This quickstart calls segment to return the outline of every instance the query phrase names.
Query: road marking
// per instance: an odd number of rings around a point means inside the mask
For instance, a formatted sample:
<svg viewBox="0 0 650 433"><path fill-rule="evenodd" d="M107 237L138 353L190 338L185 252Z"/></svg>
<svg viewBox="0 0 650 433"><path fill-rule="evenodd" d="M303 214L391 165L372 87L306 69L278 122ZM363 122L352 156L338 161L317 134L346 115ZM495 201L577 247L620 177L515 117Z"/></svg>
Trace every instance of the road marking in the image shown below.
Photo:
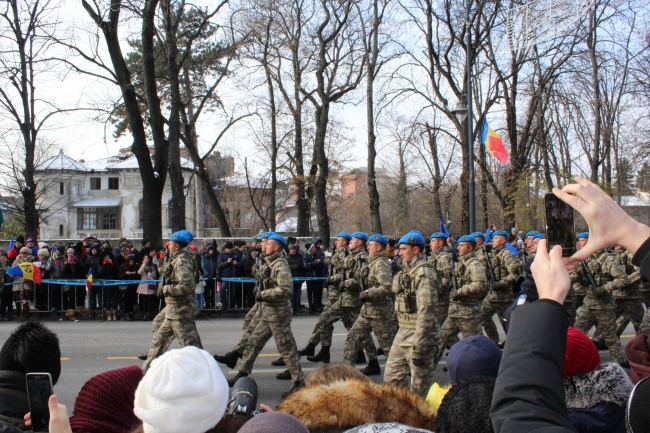
<svg viewBox="0 0 650 433"><path fill-rule="evenodd" d="M279 368L275 369L254 369L251 374L275 374L283 372L283 368ZM307 368L302 368L302 370L307 372L315 370L322 367L311 367ZM238 373L238 370L230 370L229 373L230 375L234 375ZM447 365L447 361L442 361L437 364L440 365ZM380 364L380 367L385 367L385 364Z"/></svg>
<svg viewBox="0 0 650 433"><path fill-rule="evenodd" d="M276 353L272 354L260 354L257 356L262 357L271 357L280 356L280 354L279 353Z"/></svg>
<svg viewBox="0 0 650 433"><path fill-rule="evenodd" d="M70 360L70 358L60 358L61 361L65 361Z"/></svg>
<svg viewBox="0 0 650 433"><path fill-rule="evenodd" d="M629 334L631 335L621 335L620 339L621 338L633 338L637 336L633 334Z"/></svg>
<svg viewBox="0 0 650 433"><path fill-rule="evenodd" d="M117 356L115 357L108 357L105 359L110 360L135 360L140 359L136 356Z"/></svg>

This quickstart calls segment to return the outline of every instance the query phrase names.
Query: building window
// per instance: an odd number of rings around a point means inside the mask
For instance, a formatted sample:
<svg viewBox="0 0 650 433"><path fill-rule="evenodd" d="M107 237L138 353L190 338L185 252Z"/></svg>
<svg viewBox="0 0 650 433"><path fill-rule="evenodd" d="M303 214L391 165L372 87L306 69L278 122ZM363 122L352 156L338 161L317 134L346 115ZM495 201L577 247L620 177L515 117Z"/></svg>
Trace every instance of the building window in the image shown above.
<svg viewBox="0 0 650 433"><path fill-rule="evenodd" d="M59 185L59 193L60 195L64 195L65 190L64 186L64 182L60 182Z"/></svg>
<svg viewBox="0 0 650 433"><path fill-rule="evenodd" d="M64 226L65 225L61 224L59 226L59 236L62 237L64 236Z"/></svg>
<svg viewBox="0 0 650 433"><path fill-rule="evenodd" d="M105 208L77 208L77 230L115 230L120 228L120 218L121 212L119 207L109 207Z"/></svg>
<svg viewBox="0 0 650 433"><path fill-rule="evenodd" d="M101 178L90 178L90 190L101 190Z"/></svg>
<svg viewBox="0 0 650 433"><path fill-rule="evenodd" d="M118 190L119 188L119 178L115 177L110 177L112 178L108 178L108 189L111 190Z"/></svg>

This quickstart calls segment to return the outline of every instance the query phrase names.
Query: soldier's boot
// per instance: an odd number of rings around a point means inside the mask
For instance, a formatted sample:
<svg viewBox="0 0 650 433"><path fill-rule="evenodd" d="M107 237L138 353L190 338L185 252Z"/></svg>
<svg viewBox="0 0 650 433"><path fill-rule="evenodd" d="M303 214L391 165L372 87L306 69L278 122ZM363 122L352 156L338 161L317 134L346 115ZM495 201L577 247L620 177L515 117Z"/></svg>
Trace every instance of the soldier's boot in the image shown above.
<svg viewBox="0 0 650 433"><path fill-rule="evenodd" d="M285 366L285 363L282 357L280 357L280 358L271 362L272 365L275 366Z"/></svg>
<svg viewBox="0 0 650 433"><path fill-rule="evenodd" d="M242 377L246 377L249 375L246 373L244 373L240 371L234 377L229 379L228 382L229 387L232 388L236 382L236 381Z"/></svg>
<svg viewBox="0 0 650 433"><path fill-rule="evenodd" d="M330 361L330 346L321 346L321 351L320 349L319 353L314 356L309 356L308 355L307 360L311 362L318 362L329 363Z"/></svg>
<svg viewBox="0 0 650 433"><path fill-rule="evenodd" d="M294 386L288 391L283 393L282 396L283 399L287 397L294 392L297 391L305 386L304 380L302 380L294 382Z"/></svg>
<svg viewBox="0 0 650 433"><path fill-rule="evenodd" d="M313 356L315 355L315 351L316 345L315 345L310 342L308 342L307 346L298 352L299 356Z"/></svg>
<svg viewBox="0 0 650 433"><path fill-rule="evenodd" d="M218 355L214 355L214 359L219 363L225 364L228 368L234 368L237 363L238 359L242 357L240 353L235 351L231 351L222 356Z"/></svg>
<svg viewBox="0 0 650 433"><path fill-rule="evenodd" d="M384 352L383 348L379 347L381 348L377 348L377 356L385 355Z"/></svg>
<svg viewBox="0 0 650 433"><path fill-rule="evenodd" d="M355 363L358 364L364 364L366 363L366 359L365 354L363 349L360 349L357 353L357 355Z"/></svg>
<svg viewBox="0 0 650 433"><path fill-rule="evenodd" d="M289 380L291 379L291 375L289 371L290 370L285 370L285 371L276 375L276 378L279 380Z"/></svg>
<svg viewBox="0 0 650 433"><path fill-rule="evenodd" d="M608 350L608 348L604 341L601 339L592 340L598 351L599 350Z"/></svg>
<svg viewBox="0 0 650 433"><path fill-rule="evenodd" d="M148 355L146 354L138 354L138 359L143 360L143 361L147 359Z"/></svg>
<svg viewBox="0 0 650 433"><path fill-rule="evenodd" d="M374 375L380 375L381 373L381 368L379 364L377 359L373 360L370 360L367 366L364 368L360 370L363 374L367 376Z"/></svg>

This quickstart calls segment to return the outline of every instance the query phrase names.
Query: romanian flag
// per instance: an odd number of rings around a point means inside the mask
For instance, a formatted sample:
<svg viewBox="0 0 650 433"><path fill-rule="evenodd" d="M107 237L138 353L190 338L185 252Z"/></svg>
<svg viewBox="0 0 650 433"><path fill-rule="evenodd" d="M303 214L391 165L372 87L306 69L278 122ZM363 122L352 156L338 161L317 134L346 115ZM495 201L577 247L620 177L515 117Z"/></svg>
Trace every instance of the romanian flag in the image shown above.
<svg viewBox="0 0 650 433"><path fill-rule="evenodd" d="M8 275L19 278L22 278L26 281L33 281L40 285L42 281L40 268L35 265L31 262L25 262L13 266L7 271Z"/></svg>
<svg viewBox="0 0 650 433"><path fill-rule="evenodd" d="M502 164L506 164L509 158L507 150L505 148L501 139L496 132L489 127L488 123L486 118L484 118L481 135L481 142L486 148L492 156L499 160Z"/></svg>
<svg viewBox="0 0 650 433"><path fill-rule="evenodd" d="M87 290L91 289L93 281L93 277L92 270L91 268L89 271L88 277L87 275L86 288Z"/></svg>

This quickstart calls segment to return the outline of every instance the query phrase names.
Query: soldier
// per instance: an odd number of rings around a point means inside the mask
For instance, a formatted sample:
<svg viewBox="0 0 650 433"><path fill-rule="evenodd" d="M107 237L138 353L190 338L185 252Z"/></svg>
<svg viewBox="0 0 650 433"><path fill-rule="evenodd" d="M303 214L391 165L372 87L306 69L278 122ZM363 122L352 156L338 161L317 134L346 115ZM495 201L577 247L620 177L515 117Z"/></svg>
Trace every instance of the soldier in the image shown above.
<svg viewBox="0 0 650 433"><path fill-rule="evenodd" d="M242 335L240 340L234 347L232 351L228 352L224 355L213 355L216 361L225 365L232 369L236 366L237 360L243 357L243 354L250 336L260 322L261 318L259 311L260 303L256 302L246 315L244 321L242 328ZM258 255L258 262L253 265L252 271L252 275L258 282L261 281L261 275L264 264L264 251L266 247L266 243L269 237L274 232L264 232L258 240L262 253ZM259 290L259 286L256 286L254 293L255 297Z"/></svg>
<svg viewBox="0 0 650 433"><path fill-rule="evenodd" d="M250 336L237 375L227 381L231 388L237 380L250 374L255 360L270 338L274 337L277 347L287 366L294 384L290 391L283 393L282 398L304 386L304 375L300 365L300 360L291 328L293 312L289 298L293 292L291 273L287 262L283 255L283 250L287 245L285 238L277 233L269 234L265 247L265 265L262 271L262 285L256 295L256 301L261 304L259 308L261 319Z"/></svg>
<svg viewBox="0 0 650 433"><path fill-rule="evenodd" d="M430 240L430 245L432 252L428 262L436 271L441 280L440 290L438 294L437 313L437 319L440 326L443 324L448 314L450 293L451 289L451 267L452 253L446 252L444 248L446 245L446 235L441 232L436 232L431 235Z"/></svg>
<svg viewBox="0 0 650 433"><path fill-rule="evenodd" d="M348 246L353 236L346 232L339 232L336 241L336 253L327 261L331 261L331 273L326 280L329 290L328 301L322 312L306 347L299 352L302 356L307 355L307 360L311 362L317 362L330 363L330 350L335 321L341 320L347 330L351 329L358 315L361 303L356 300L356 307L344 306L342 300L342 283L341 279L343 271L345 258L348 251ZM372 337L368 336L363 339L362 344L368 354L376 356L376 350ZM365 363L365 356L360 349L357 358L356 363ZM322 349L314 356L315 347L320 343ZM348 295L346 304L355 303Z"/></svg>
<svg viewBox="0 0 650 433"><path fill-rule="evenodd" d="M169 247L171 254L171 259L165 266L163 271L164 279L164 285L159 289L165 297L166 306L154 319L152 325L153 338L143 369L145 373L154 359L165 353L175 336L180 347L190 346L203 347L194 320L199 312L195 292L196 285L200 279L200 272L192 251L187 248L194 236L188 231L184 230L171 235Z"/></svg>
<svg viewBox="0 0 650 433"><path fill-rule="evenodd" d="M469 336L481 334L481 324L480 314L481 304L487 291L485 269L477 258L475 253L476 239L473 235L465 235L460 237L458 241L459 261L455 266L455 275L457 290L452 289L448 316L441 329L440 348L435 362L441 358L445 349L454 336L461 332L464 338Z"/></svg>
<svg viewBox="0 0 650 433"><path fill-rule="evenodd" d="M492 317L496 313L502 326L505 311L509 307L513 300L513 295L512 288L514 283L520 275L522 267L519 259L515 256L505 247L508 237L508 233L503 230L498 230L493 233L493 249L491 253L484 249L488 259L492 262L496 280L491 285L488 294L481 304L481 323L493 322ZM496 337L488 335L495 343L499 344L499 338L497 332ZM494 257L494 261L489 258L490 254Z"/></svg>
<svg viewBox="0 0 650 433"><path fill-rule="evenodd" d="M580 282L572 284L572 288L574 292L575 308L578 309L583 305L586 294L586 288ZM588 240L589 234L588 232L583 232L578 235L577 242L577 248L579 249L583 248L586 244Z"/></svg>
<svg viewBox="0 0 650 433"><path fill-rule="evenodd" d="M347 287L357 287L361 290L359 299L363 304L361 311L347 336L344 351L344 364L353 365L356 359L362 339L369 337L373 330L381 348L387 348L385 356L389 356L388 351L392 344L398 327L397 321L391 297L391 291L392 275L389 261L385 257L384 251L388 243L387 238L380 234L371 235L368 242L368 251L370 255L366 257L366 264L361 269L357 266L354 277L347 280L345 284L346 292L351 291ZM367 367L361 370L366 375L382 374L377 358L368 353L369 362ZM356 245L362 243L361 239L353 238L351 244L354 253ZM357 257L365 255L362 251Z"/></svg>
<svg viewBox="0 0 650 433"><path fill-rule="evenodd" d="M616 304L615 312L617 316L617 335L620 337L628 324L632 321L635 331L638 332L644 315L644 311L640 298L640 269L632 264L632 254L623 247L617 245L615 248L615 257L616 257L628 276L629 283L625 288L612 291ZM592 339L597 347L604 349L602 335L598 330Z"/></svg>
<svg viewBox="0 0 650 433"><path fill-rule="evenodd" d="M574 270L570 274L573 281L579 282L588 290L584 300L584 304L577 317L575 327L586 333L595 325L599 329L608 348L613 362L622 363L623 357L620 340L616 332L616 322L615 305L612 292L622 289L628 285L628 276L616 257L602 250L591 255L584 261L577 264ZM583 268L586 263L588 271ZM588 270L593 278L592 283Z"/></svg>
<svg viewBox="0 0 650 433"><path fill-rule="evenodd" d="M471 234L476 240L476 249L475 251L476 257L483 266L485 270L487 288L488 286L488 290L491 284L496 282L491 281L488 271L488 261L490 261L490 266L492 266L492 260L489 253L487 252L484 234L480 231ZM482 326L487 336L494 341L498 342L499 338L498 330L491 317L483 321ZM451 344L455 343L455 340L448 343Z"/></svg>
<svg viewBox="0 0 650 433"><path fill-rule="evenodd" d="M400 254L403 260L402 268L393 281L392 289L395 294L395 309L397 313L399 328L390 350L384 376L384 383L400 384L408 374L411 378L411 391L425 398L434 381L435 365L435 356L438 351L439 333L439 326L436 319L437 296L441 282L434 269L429 265L423 252L425 241L420 232L412 231L403 236L399 241Z"/></svg>

